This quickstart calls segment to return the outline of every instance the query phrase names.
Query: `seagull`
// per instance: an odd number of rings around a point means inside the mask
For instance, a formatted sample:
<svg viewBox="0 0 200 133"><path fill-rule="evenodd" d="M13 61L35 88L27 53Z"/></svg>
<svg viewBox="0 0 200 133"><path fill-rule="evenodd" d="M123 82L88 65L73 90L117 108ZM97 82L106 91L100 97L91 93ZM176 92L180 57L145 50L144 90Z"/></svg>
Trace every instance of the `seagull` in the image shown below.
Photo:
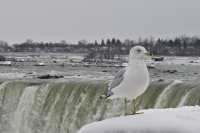
<svg viewBox="0 0 200 133"><path fill-rule="evenodd" d="M144 61L145 58L148 53L146 49L144 47L140 46L136 46L130 49L128 66L117 73L112 81L109 85L106 97L110 99L119 98L125 98L125 105L127 102L127 100L132 100L133 107L132 112L132 114L136 114L136 106L135 99L145 91L149 85L149 73L145 62Z"/></svg>

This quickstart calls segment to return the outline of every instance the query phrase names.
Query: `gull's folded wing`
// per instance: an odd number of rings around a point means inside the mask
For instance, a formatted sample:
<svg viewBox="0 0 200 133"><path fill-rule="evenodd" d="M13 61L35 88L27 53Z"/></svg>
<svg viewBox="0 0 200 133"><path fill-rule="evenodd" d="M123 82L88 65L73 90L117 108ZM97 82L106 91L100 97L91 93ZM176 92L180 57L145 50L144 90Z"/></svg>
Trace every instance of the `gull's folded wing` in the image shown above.
<svg viewBox="0 0 200 133"><path fill-rule="evenodd" d="M112 81L109 85L109 89L110 91L114 88L116 87L123 81L124 77L124 76L126 69L124 69L126 68L122 69L117 73Z"/></svg>

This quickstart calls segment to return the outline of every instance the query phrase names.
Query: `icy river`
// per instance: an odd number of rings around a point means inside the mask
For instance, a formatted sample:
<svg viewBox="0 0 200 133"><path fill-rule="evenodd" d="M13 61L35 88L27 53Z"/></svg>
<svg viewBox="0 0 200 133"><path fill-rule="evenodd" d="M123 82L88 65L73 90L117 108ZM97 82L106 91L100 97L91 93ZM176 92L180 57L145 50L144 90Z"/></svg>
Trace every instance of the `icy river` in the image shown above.
<svg viewBox="0 0 200 133"><path fill-rule="evenodd" d="M106 92L109 81L113 78L113 75L121 68L109 67L104 68L94 67L76 67L68 65L64 66L51 65L43 66L25 66L0 66L0 75L1 80L0 85L0 132L3 133L75 133L84 125L96 121L98 121L117 116L123 116L126 112L130 112L130 107L131 103L125 104L124 99L117 99L113 100L101 99L100 96ZM137 98L137 109L179 107L187 105L200 105L200 65L197 63L190 63L194 58L189 59L175 58L173 61L169 59L161 63L155 63L155 69L150 69L151 77L151 84L145 93ZM43 73L58 73L64 75L64 78L58 79L45 79L43 80L35 78L35 75Z"/></svg>

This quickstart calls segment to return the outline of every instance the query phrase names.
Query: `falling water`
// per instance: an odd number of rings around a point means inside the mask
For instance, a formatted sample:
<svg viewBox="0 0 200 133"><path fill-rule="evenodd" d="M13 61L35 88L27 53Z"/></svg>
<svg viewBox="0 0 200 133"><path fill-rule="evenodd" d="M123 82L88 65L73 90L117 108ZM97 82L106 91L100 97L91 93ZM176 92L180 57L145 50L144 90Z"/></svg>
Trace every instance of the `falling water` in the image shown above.
<svg viewBox="0 0 200 133"><path fill-rule="evenodd" d="M0 133L74 133L84 125L92 122L123 115L128 112L130 112L131 107L130 101L126 107L124 99L107 100L109 99L101 99L100 96L106 93L107 85L104 81L98 81L58 83L51 82L45 83L34 83L26 81L12 81L8 82L3 82L0 86L0 100L1 104L0 111ZM144 94L137 98L137 107L140 109L158 107L156 108L169 107L173 107L185 105L193 105L200 104L200 84L192 85L193 84L182 83L178 80L173 82L153 82Z"/></svg>
<svg viewBox="0 0 200 133"><path fill-rule="evenodd" d="M177 80L174 81L165 88L163 92L162 92L158 98L156 103L154 107L155 108L157 108L164 107L168 100L168 95L170 95L170 91L172 88L174 86L181 83L181 81Z"/></svg>
<svg viewBox="0 0 200 133"><path fill-rule="evenodd" d="M188 91L181 99L180 103L179 103L178 107L180 107L184 106L191 91Z"/></svg>
<svg viewBox="0 0 200 133"><path fill-rule="evenodd" d="M20 99L19 104L17 107L17 108L14 114L13 125L14 129L13 127L15 133L21 133L25 132L27 133L31 133L31 129L29 129L29 123L28 123L30 119L32 111L32 107L34 103L34 97L36 92L38 88L38 86L29 86L31 87L26 87Z"/></svg>
<svg viewBox="0 0 200 133"><path fill-rule="evenodd" d="M0 108L2 107L3 97L4 99L3 94L3 90L5 87L9 82L7 81L5 82L3 82L0 86Z"/></svg>

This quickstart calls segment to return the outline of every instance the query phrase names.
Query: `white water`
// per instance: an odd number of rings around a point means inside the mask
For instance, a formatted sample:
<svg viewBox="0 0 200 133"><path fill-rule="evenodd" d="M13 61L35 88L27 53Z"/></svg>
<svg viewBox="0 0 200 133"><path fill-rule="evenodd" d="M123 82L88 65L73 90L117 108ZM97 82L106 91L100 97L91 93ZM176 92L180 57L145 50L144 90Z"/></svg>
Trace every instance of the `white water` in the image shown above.
<svg viewBox="0 0 200 133"><path fill-rule="evenodd" d="M123 115L128 112L129 113L131 108L130 103L125 104L124 99L109 100L103 99L98 98L106 92L107 84L103 82L97 82L59 83L33 83L17 81L12 81L10 82L5 82L0 85L0 97L1 101L0 116L0 133L74 133L84 125L89 123ZM145 98L138 99L138 103L141 109L148 108L153 108L157 103L157 107L163 108L163 103L168 102L170 107L174 107L179 104L187 103L191 105L197 105L200 97L199 90L200 92L200 84L195 85L195 88L196 89L192 89L194 86L186 83L175 86L181 82L179 81L175 81L169 84L169 82L164 83L161 82L152 84L149 89L145 93ZM188 90L192 90L192 93L189 94ZM189 98L183 98L188 96L186 96L186 91ZM179 97L173 97L174 94ZM195 97L191 97L192 94ZM145 106L148 104L149 106Z"/></svg>
<svg viewBox="0 0 200 133"><path fill-rule="evenodd" d="M2 92L5 87L9 82L8 81L6 82L2 82L4 83L0 84L0 107L4 106L2 104L2 102L4 97L3 96L3 92Z"/></svg>
<svg viewBox="0 0 200 133"><path fill-rule="evenodd" d="M182 81L178 80L176 80L174 81L166 87L163 91L159 96L157 99L156 103L154 107L155 108L161 108L163 105L168 99L168 93L172 87L178 84L182 83Z"/></svg>
<svg viewBox="0 0 200 133"><path fill-rule="evenodd" d="M37 86L29 86L31 87L26 87L20 99L19 104L17 108L17 109L14 114L13 127L14 130L13 133L23 133L21 132L31 133L31 129L29 129L30 125L29 127L29 122L31 115L32 111L31 113L32 106L34 103L35 94L38 88Z"/></svg>
<svg viewBox="0 0 200 133"><path fill-rule="evenodd" d="M180 107L184 106L190 93L192 89L186 93L181 99L180 103L179 103L178 107Z"/></svg>
<svg viewBox="0 0 200 133"><path fill-rule="evenodd" d="M57 94L55 99L54 102L53 102L49 112L48 111L48 115L47 113L46 116L45 121L47 122L45 127L44 130L45 133L51 133L58 132L55 130L58 130L54 127L56 126L55 122L56 124L56 118L54 118L55 116L54 117L54 113L56 106L56 105L60 99L60 94ZM64 85L63 84L62 88L58 89L58 91L61 90L66 86ZM53 123L52 125L52 121L55 121L54 125ZM55 119L52 119L53 118Z"/></svg>

